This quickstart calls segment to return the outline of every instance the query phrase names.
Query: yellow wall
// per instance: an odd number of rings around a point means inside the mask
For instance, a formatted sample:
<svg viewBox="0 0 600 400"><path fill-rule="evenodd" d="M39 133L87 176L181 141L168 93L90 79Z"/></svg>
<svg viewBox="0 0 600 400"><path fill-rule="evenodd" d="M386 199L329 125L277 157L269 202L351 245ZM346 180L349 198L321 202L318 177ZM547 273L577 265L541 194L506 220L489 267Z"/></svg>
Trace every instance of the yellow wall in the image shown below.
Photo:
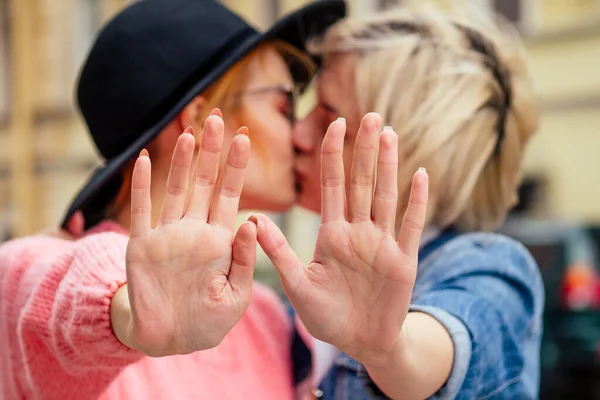
<svg viewBox="0 0 600 400"><path fill-rule="evenodd" d="M600 147L598 127L600 123L600 107L595 109L584 109L559 112L549 112L544 115L542 127L538 135L531 144L526 162L526 171L535 172L541 171L546 173L549 179L549 192L548 203L553 213L561 217L578 220L600 222Z"/></svg>
<svg viewBox="0 0 600 400"><path fill-rule="evenodd" d="M541 8L541 22L543 26L550 29L563 27L566 25L577 24L589 18L593 18L599 7L598 0L539 0Z"/></svg>
<svg viewBox="0 0 600 400"><path fill-rule="evenodd" d="M600 22L599 28L588 33L584 33L569 40L533 40L527 44L528 55L535 83L540 96L546 101L554 102L580 98L587 96L600 96Z"/></svg>
<svg viewBox="0 0 600 400"><path fill-rule="evenodd" d="M526 161L526 171L547 171L550 185L549 202L552 212L561 217L579 220L591 220L600 223L600 45L600 30L577 36L570 40L532 42L527 45L531 69L537 89L542 99L543 111L541 128L530 147Z"/></svg>

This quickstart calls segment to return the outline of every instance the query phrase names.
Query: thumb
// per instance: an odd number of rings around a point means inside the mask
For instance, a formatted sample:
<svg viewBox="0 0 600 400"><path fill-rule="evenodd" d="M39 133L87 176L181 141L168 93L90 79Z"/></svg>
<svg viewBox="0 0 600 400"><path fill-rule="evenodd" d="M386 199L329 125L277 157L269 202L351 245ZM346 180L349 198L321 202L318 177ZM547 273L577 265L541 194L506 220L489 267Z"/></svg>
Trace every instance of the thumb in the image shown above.
<svg viewBox="0 0 600 400"><path fill-rule="evenodd" d="M283 233L271 219L262 214L253 214L249 219L256 223L258 231L258 242L277 270L283 283L295 281L292 277L303 272L304 268L302 263L289 245Z"/></svg>
<svg viewBox="0 0 600 400"><path fill-rule="evenodd" d="M240 289L245 293L250 294L252 289L252 284L254 269L256 260L257 227L254 223L246 221L238 229L233 242L232 251L232 261L229 274L229 281L233 288Z"/></svg>

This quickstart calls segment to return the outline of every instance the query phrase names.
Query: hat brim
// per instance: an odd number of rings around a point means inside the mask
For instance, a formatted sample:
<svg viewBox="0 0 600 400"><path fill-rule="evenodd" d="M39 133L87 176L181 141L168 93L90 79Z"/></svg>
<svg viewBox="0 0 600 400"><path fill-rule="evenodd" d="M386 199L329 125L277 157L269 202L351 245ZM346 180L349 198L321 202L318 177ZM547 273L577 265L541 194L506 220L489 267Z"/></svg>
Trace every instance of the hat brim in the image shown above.
<svg viewBox="0 0 600 400"><path fill-rule="evenodd" d="M65 228L72 215L79 210L84 214L86 229L91 227L106 217L105 210L107 206L117 193L121 184L121 171L127 163L131 160L171 122L192 99L207 88L236 63L265 40L274 39L279 39L303 51L309 38L324 33L327 28L346 15L346 6L344 1L338 0L320 0L312 3L278 20L270 29L263 33L258 32L246 38L217 66L194 83L177 102L165 113L163 117L140 135L138 139L123 152L117 156L108 160L94 171L86 183L71 203L63 220L61 226Z"/></svg>

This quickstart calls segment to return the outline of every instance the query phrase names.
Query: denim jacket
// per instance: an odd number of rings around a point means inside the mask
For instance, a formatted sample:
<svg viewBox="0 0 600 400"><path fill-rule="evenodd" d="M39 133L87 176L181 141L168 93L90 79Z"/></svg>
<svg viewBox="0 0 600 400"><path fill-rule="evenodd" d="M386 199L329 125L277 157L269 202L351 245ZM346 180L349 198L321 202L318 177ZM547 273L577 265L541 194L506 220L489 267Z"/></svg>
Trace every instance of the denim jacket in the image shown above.
<svg viewBox="0 0 600 400"><path fill-rule="evenodd" d="M536 399L539 391L539 366L544 291L537 265L526 249L519 243L502 235L487 233L466 233L461 235L447 230L421 249L418 273L410 310L427 313L444 325L450 334L454 345L454 362L448 381L431 399ZM341 352L315 392L319 398L353 400L386 398L374 384L361 364Z"/></svg>

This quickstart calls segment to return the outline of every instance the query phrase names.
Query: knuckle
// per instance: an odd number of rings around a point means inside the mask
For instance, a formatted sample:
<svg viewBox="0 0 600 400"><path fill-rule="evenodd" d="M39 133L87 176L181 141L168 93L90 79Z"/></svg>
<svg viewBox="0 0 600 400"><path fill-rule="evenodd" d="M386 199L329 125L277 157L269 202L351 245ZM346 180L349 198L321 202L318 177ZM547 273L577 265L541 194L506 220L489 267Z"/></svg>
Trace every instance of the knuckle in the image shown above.
<svg viewBox="0 0 600 400"><path fill-rule="evenodd" d="M352 176L351 181L352 184L357 186L364 187L371 186L373 183L373 176L364 174L359 174L361 175L356 175Z"/></svg>
<svg viewBox="0 0 600 400"><path fill-rule="evenodd" d="M131 212L132 215L135 216L145 215L148 211L149 213L149 208L147 207L132 207Z"/></svg>
<svg viewBox="0 0 600 400"><path fill-rule="evenodd" d="M342 185L342 181L340 178L336 177L323 177L321 181L322 186L325 187L338 187L338 186Z"/></svg>
<svg viewBox="0 0 600 400"><path fill-rule="evenodd" d="M240 196L241 192L238 188L226 186L222 186L220 190L220 194L225 197L228 198L235 198Z"/></svg>
<svg viewBox="0 0 600 400"><path fill-rule="evenodd" d="M375 195L377 198L386 202L396 202L398 197L396 191L383 189L379 188L376 192Z"/></svg>
<svg viewBox="0 0 600 400"><path fill-rule="evenodd" d="M194 179L194 183L196 186L203 187L207 187L214 186L215 182L216 182L214 178L208 177L201 175L196 175Z"/></svg>
<svg viewBox="0 0 600 400"><path fill-rule="evenodd" d="M413 196L410 196L409 199L409 206L414 207L422 207L426 206L426 202L417 199Z"/></svg>
<svg viewBox="0 0 600 400"><path fill-rule="evenodd" d="M166 190L169 195L176 196L181 196L185 194L185 189L183 186L171 184L166 186Z"/></svg>
<svg viewBox="0 0 600 400"><path fill-rule="evenodd" d="M202 150L206 151L210 153L218 153L221 151L221 147L219 143L215 141L216 142L203 142L202 145Z"/></svg>
<svg viewBox="0 0 600 400"><path fill-rule="evenodd" d="M405 218L404 222L403 223L406 227L412 230L422 231L424 229L424 225L421 223L417 221L412 218Z"/></svg>

